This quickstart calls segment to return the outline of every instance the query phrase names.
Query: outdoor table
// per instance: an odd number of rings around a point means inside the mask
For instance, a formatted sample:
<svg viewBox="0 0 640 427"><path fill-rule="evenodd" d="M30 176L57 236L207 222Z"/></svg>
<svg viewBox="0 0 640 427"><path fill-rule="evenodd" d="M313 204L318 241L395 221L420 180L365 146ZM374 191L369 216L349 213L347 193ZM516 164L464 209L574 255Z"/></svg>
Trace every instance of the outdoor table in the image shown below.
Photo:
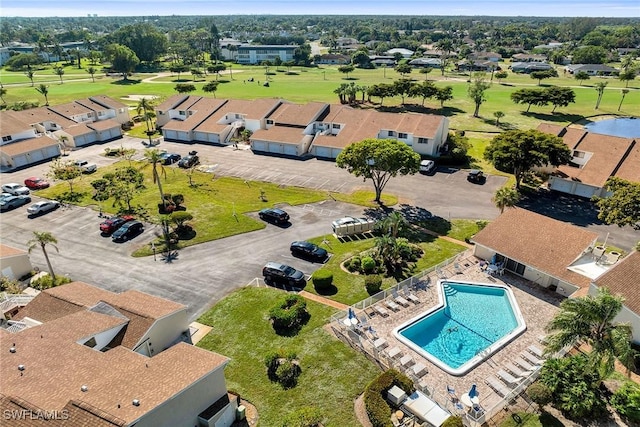
<svg viewBox="0 0 640 427"><path fill-rule="evenodd" d="M492 275L496 274L498 272L499 268L498 266L494 264L490 264L487 268L488 273Z"/></svg>

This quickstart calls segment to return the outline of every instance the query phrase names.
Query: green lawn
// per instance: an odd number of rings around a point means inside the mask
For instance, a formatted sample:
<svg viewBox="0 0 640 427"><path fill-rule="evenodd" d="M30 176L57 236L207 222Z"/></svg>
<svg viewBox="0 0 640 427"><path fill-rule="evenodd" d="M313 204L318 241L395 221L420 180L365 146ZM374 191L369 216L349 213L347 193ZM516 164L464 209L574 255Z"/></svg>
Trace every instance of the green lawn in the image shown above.
<svg viewBox="0 0 640 427"><path fill-rule="evenodd" d="M284 297L285 293L276 289L248 287L233 293L218 303L198 320L214 328L197 346L226 355L231 360L225 371L228 388L238 393L257 407L260 427L280 426L284 416L304 406L313 406L319 408L327 419L325 426L345 427L360 426L353 412L353 401L379 372L378 368L362 355L328 334L323 327L334 312L331 308L309 301L307 306L312 318L295 337L283 337L275 334L268 319L268 311ZM296 352L302 372L296 387L286 391L277 384L269 381L263 361L266 353L280 349Z"/></svg>
<svg viewBox="0 0 640 427"><path fill-rule="evenodd" d="M347 304L353 304L369 297L364 286L364 276L351 273L342 269L341 265L345 260L374 247L376 239L372 238L351 241L347 239L340 241L332 235L327 235L307 240L322 246L333 255L322 268L330 270L333 274L333 289L321 294L326 297ZM464 247L430 235L422 234L422 240L419 244L424 251L424 255L416 264L415 273L424 270L452 257L458 253L464 251ZM385 278L383 282L383 288L394 285L398 282L393 278ZM311 281L304 290L318 294Z"/></svg>
<svg viewBox="0 0 640 427"><path fill-rule="evenodd" d="M543 81L543 85L572 86L576 93L576 103L557 109L556 113L551 113L552 107L532 107L530 113L525 113L526 106L514 105L509 96L514 90L524 87L537 87L537 82L528 76L509 73L509 77L502 82L495 81L486 93L486 101L480 108L480 119L472 116L474 106L467 96L468 76L449 72L443 77L436 71L427 76L439 86L450 85L454 88L454 99L444 104L445 108L441 109L437 101L428 100L424 109L420 108L421 99L407 99L407 109L445 115L450 118L450 128L490 132L496 132L511 128L532 128L544 121L568 124L586 117L603 114L618 114L640 116L640 80L630 81L628 94L619 113L618 108L624 83L612 78L592 78L580 86L575 79L563 76L560 69L560 77ZM291 74L284 68L271 67L270 88L262 85L265 80L264 67L233 64L230 74L221 75L218 80L220 84L214 96L222 98L253 99L267 97L276 97L299 103L314 101L337 103L338 98L334 91L341 83L354 83L359 86L368 86L384 82L389 83L400 78L399 74L391 70L376 69L372 70L357 69L347 77L334 66L311 68L294 67ZM102 74L98 75L94 84L86 70L89 65L85 62L82 70L70 66L65 68L64 83L52 72L52 65L36 71L34 81L49 84L49 100L52 105L68 102L95 94L107 94L115 98L136 94L158 96L160 100L175 94L174 85L180 82L192 82L198 89L192 94L210 96L201 90L206 81L216 80L215 75L207 75L205 79L194 82L190 73L156 78L153 83L141 81L157 74L135 74L126 82L117 77L106 77ZM37 93L24 73L0 70L0 79L7 90L5 100L9 105L18 101L32 101L44 103L43 97ZM601 81L608 82L599 110L594 109L597 96L594 84ZM384 99L384 107L393 111L402 110L400 97ZM506 114L500 127L495 127L494 111L502 111ZM424 76L415 71L408 76L418 82L424 80ZM131 106L135 105L135 101L124 101ZM373 98L372 102L379 103L379 99ZM70 81L74 79L85 79L82 81ZM251 77L255 82L248 82Z"/></svg>
<svg viewBox="0 0 640 427"><path fill-rule="evenodd" d="M440 217L434 217L434 218L418 222L417 224L425 228L435 232L461 241L470 238L483 228L485 224L484 221L461 219L448 220Z"/></svg>
<svg viewBox="0 0 640 427"><path fill-rule="evenodd" d="M507 419L498 426L503 427L561 427L565 425L552 415L546 412L542 412L542 414L538 414L522 412L518 412L511 417ZM519 418L520 422L515 421Z"/></svg>

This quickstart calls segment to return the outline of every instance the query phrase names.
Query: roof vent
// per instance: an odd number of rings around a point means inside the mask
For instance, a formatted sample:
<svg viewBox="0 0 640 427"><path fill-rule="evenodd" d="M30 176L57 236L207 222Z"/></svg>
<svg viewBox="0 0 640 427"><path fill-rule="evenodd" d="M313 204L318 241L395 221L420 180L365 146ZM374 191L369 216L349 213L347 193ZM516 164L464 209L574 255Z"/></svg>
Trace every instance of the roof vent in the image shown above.
<svg viewBox="0 0 640 427"><path fill-rule="evenodd" d="M23 371L25 370L25 366L21 364L22 365L18 365L18 367L19 371Z"/></svg>
<svg viewBox="0 0 640 427"><path fill-rule="evenodd" d="M16 348L14 347L12 347L9 349L10 353L16 353Z"/></svg>
<svg viewBox="0 0 640 427"><path fill-rule="evenodd" d="M140 401L138 399L134 399L132 402L133 405L136 406L140 406Z"/></svg>
<svg viewBox="0 0 640 427"><path fill-rule="evenodd" d="M81 391L83 392L87 392L88 390L88 386L86 385L82 385L81 387Z"/></svg>

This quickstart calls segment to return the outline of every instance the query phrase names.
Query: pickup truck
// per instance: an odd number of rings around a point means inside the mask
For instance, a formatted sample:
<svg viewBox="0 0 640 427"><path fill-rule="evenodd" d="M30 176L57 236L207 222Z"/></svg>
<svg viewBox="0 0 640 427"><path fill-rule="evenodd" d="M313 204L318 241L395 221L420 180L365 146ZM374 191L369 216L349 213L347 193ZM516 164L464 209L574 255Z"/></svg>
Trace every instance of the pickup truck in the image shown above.
<svg viewBox="0 0 640 427"><path fill-rule="evenodd" d="M96 171L98 166L94 163L89 163L88 161L84 160L80 160L75 162L75 166L79 168L80 168L83 173L92 173Z"/></svg>

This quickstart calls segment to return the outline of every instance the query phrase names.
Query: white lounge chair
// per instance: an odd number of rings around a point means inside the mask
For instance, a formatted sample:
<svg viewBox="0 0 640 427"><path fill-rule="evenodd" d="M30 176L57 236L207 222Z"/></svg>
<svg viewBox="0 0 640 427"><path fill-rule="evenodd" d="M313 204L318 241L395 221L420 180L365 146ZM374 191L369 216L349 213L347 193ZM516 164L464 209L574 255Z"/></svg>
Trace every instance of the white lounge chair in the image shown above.
<svg viewBox="0 0 640 427"><path fill-rule="evenodd" d="M421 301L416 295L412 294L408 287L408 285L405 285L402 289L402 291L404 295L407 299L411 301L415 304L419 304L422 302Z"/></svg>
<svg viewBox="0 0 640 427"><path fill-rule="evenodd" d="M385 303L385 305L389 308L394 311L399 311L401 310L401 306L390 300L386 300Z"/></svg>
<svg viewBox="0 0 640 427"><path fill-rule="evenodd" d="M507 369L515 375L519 377L526 377L530 375L532 371L528 371L524 370L510 362L508 362L504 364L506 368Z"/></svg>
<svg viewBox="0 0 640 427"><path fill-rule="evenodd" d="M543 358L544 354L544 351L535 345L531 345L526 349L530 352L536 356L540 358Z"/></svg>
<svg viewBox="0 0 640 427"><path fill-rule="evenodd" d="M373 343L374 348L379 349L383 349L388 346L388 345L387 341L383 338L377 338Z"/></svg>
<svg viewBox="0 0 640 427"><path fill-rule="evenodd" d="M530 362L535 365L541 366L544 364L544 360L539 358L532 354L527 351L523 351L521 354L522 357Z"/></svg>
<svg viewBox="0 0 640 427"><path fill-rule="evenodd" d="M500 396L505 397L510 393L510 391L503 382L499 380L493 376L490 376L485 379L485 383L492 388L495 392L499 394Z"/></svg>
<svg viewBox="0 0 640 427"><path fill-rule="evenodd" d="M497 373L498 377L510 385L513 386L515 385L523 379L522 377L515 377L510 374L506 371L502 369L501 369L497 371Z"/></svg>
<svg viewBox="0 0 640 427"><path fill-rule="evenodd" d="M400 360L400 364L404 367L408 367L415 363L410 355L404 355Z"/></svg>
<svg viewBox="0 0 640 427"><path fill-rule="evenodd" d="M393 359L394 358L401 354L401 350L396 346L393 347L387 350L387 355L391 358Z"/></svg>
<svg viewBox="0 0 640 427"><path fill-rule="evenodd" d="M404 298L398 294L398 293L395 289L393 290L392 291L392 295L395 301L396 302L401 305L405 307L407 307L410 305L408 301Z"/></svg>
<svg viewBox="0 0 640 427"><path fill-rule="evenodd" d="M427 373L428 373L427 369L425 365L419 362L417 363L411 367L411 372L418 377L421 377Z"/></svg>
<svg viewBox="0 0 640 427"><path fill-rule="evenodd" d="M515 364L516 364L524 369L528 371L535 371L538 367L534 366L527 361L526 361L519 357L518 357L514 359Z"/></svg>
<svg viewBox="0 0 640 427"><path fill-rule="evenodd" d="M391 314L385 308L380 306L376 304L377 305L373 305L373 307L374 311L384 317L387 317Z"/></svg>

